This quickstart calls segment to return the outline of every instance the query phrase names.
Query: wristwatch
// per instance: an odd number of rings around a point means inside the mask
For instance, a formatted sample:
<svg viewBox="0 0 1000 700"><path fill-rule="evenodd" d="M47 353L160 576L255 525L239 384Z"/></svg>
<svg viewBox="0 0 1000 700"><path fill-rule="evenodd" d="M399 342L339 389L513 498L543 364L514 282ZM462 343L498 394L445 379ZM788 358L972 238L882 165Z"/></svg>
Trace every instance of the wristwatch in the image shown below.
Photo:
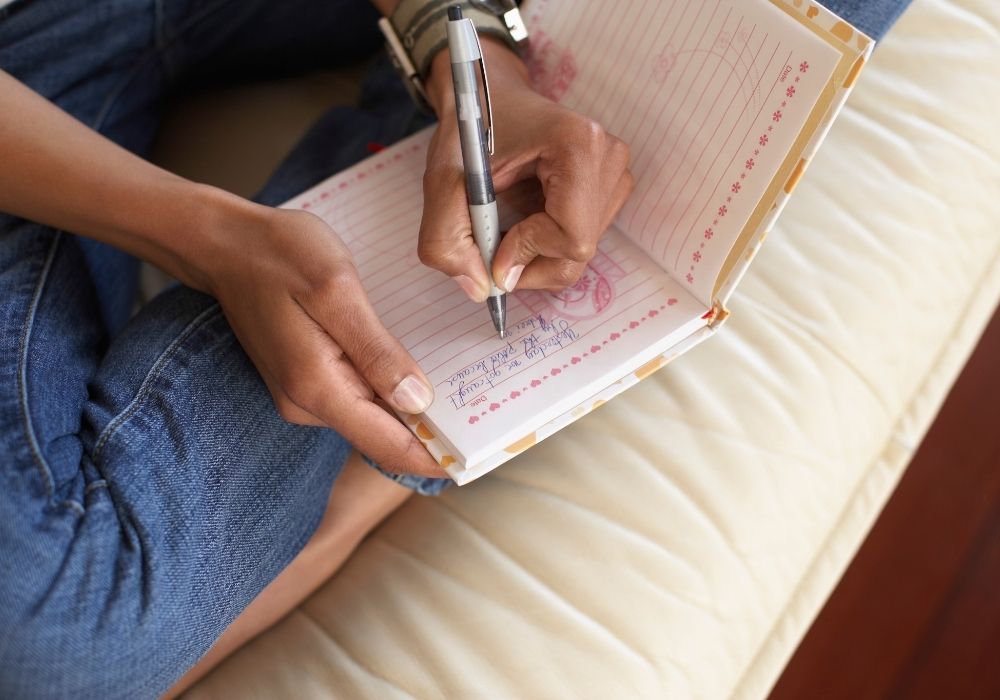
<svg viewBox="0 0 1000 700"><path fill-rule="evenodd" d="M379 27L385 36L390 59L401 76L411 96L422 109L433 112L427 97L425 82L434 56L447 46L446 20L448 7L460 4L464 16L472 20L479 34L497 37L519 53L527 47L528 33L515 0L401 0L391 17L379 20Z"/></svg>

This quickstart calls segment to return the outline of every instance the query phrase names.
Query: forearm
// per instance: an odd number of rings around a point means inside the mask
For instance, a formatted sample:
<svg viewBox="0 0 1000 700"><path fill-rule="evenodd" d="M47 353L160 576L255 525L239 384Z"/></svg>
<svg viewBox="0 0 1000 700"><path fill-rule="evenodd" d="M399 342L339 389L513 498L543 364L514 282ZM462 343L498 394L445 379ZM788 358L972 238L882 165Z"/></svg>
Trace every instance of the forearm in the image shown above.
<svg viewBox="0 0 1000 700"><path fill-rule="evenodd" d="M220 217L250 212L256 206L228 193L182 179L145 161L93 131L0 70L0 93L4 107L0 114L0 209L50 226L100 240L160 266L189 285L208 291L209 284L198 261L211 258L217 244L213 237Z"/></svg>

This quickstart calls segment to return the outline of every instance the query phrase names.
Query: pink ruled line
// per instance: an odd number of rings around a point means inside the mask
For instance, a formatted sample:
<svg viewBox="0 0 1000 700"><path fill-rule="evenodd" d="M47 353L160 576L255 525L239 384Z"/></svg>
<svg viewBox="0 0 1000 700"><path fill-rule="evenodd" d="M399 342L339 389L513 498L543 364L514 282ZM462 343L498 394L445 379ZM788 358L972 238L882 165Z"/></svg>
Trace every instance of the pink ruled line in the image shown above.
<svg viewBox="0 0 1000 700"><path fill-rule="evenodd" d="M435 313L431 316L426 316L421 319L422 323L416 327L396 337L403 343L404 339L419 331L428 331L428 326L433 321L441 321L445 326L438 328L431 327L428 332L417 340L407 344L411 347L416 348L422 343L460 324L465 320L479 314L483 314L485 310L479 305L473 305L473 308L454 320L446 320L448 314L467 305L467 300L458 296L448 308L439 310L435 309Z"/></svg>
<svg viewBox="0 0 1000 700"><path fill-rule="evenodd" d="M707 88L699 97L693 108L689 112L687 118L682 126L670 133L670 130L665 130L656 149L657 153L666 151L668 155L653 177L649 179L643 199L644 203L650 195L655 184L676 152L676 148L680 137L686 133L688 127L698 110L707 92ZM733 42L742 26L744 18L741 16L734 31L731 35L723 56L732 48ZM709 115L713 112L724 90L728 79L726 79L715 96L709 109ZM705 83L706 87L712 84L724 61L720 60L716 64L715 68L709 78ZM640 240L644 240L646 227L652 212L651 208L643 224L638 229ZM692 141L689 141L687 146L679 161L678 168L684 164L684 160L690 150ZM663 148L669 136L675 137L668 150ZM711 52L706 52L706 63ZM724 22L720 31L725 29L726 23ZM676 176L675 172L671 179Z"/></svg>
<svg viewBox="0 0 1000 700"><path fill-rule="evenodd" d="M648 116L652 102L660 100L660 95L655 100L649 97L657 92L652 85L654 81L651 70L642 90L633 90L640 71L629 68L624 68L633 74L626 94L635 94L635 99L625 112L628 116L622 125L621 133L615 134L629 143L635 134L628 127L633 116L637 114L637 107L640 100L646 104L646 109L641 120L637 124L637 128L641 128ZM685 24L685 15L694 4L688 4L683 6L680 17L674 22L669 38L664 42L653 41L647 53L636 65L651 66L656 57L653 52L662 51L671 46L678 29ZM612 129L617 129L618 120L627 102L623 99L617 102L615 112L606 120L605 125ZM659 37L663 35L665 26L670 19L673 11L673 5L664 16L653 37ZM663 98L664 103L670 101L677 87L676 82L670 93ZM695 23L700 15L700 11L695 17Z"/></svg>
<svg viewBox="0 0 1000 700"><path fill-rule="evenodd" d="M659 117L647 131L646 136L642 143L636 148L636 152L646 154L645 158L638 159L643 161L641 167L637 164L634 170L635 181L639 183L644 182L644 176L659 154L657 150L647 148L651 138L656 134L660 135L661 145L666 135L671 133L672 126L681 113L696 83L695 79L691 80L681 100L677 103L678 107L671 112L669 122L665 125L661 125ZM706 24L701 35L696 43L696 48L703 46L704 38L713 25L720 3L717 3L710 20ZM632 195L639 204L629 218L629 228L633 228L635 216L645 201L649 185L647 185L643 195L638 196L637 192ZM703 55L701 64L695 69L695 75L700 75L704 69L710 53L706 51ZM688 70L696 63L693 58L686 63L678 82L683 82L683 76L687 75ZM733 11L731 7L722 23L723 28L726 24ZM660 105L667 104L667 101L654 100L650 99L650 106L654 103Z"/></svg>
<svg viewBox="0 0 1000 700"><path fill-rule="evenodd" d="M712 200L722 183L726 179L729 170L756 123L768 102L780 78L780 70L767 94L761 102L761 106L757 113L751 121L738 148L733 149L731 159L723 169L722 174L719 179L709 198L695 217L679 247L674 266L675 270L686 245L698 221ZM793 53L791 50L782 64L783 65L787 63ZM770 61L766 67L770 68Z"/></svg>
<svg viewBox="0 0 1000 700"><path fill-rule="evenodd" d="M445 340L444 342L417 359L418 363L432 356L445 347L485 326L493 327L489 321L485 321L474 326L472 330ZM442 367L446 365L460 355L480 345L487 343L491 343L496 340L492 337L484 337L482 340L468 347L464 347L432 369L427 372L428 375L432 374ZM508 311L512 316L514 311L520 310L525 308L515 296L507 299L512 299L517 303L511 305ZM523 321L527 316L526 316L511 324L515 326ZM482 314L482 309L478 307L477 312ZM530 310L528 316L534 315ZM488 357L491 353L483 357Z"/></svg>
<svg viewBox="0 0 1000 700"><path fill-rule="evenodd" d="M576 343L583 340L596 332L606 330L606 325L616 318L643 304L649 299L659 293L663 292L662 288L657 288L632 304L613 315L598 325L582 334L572 342ZM542 362L549 360L568 348L561 348L549 355L508 375L488 389L484 389L480 394L489 391L494 391L518 375L535 367ZM460 392L457 390L446 395L450 398ZM464 404L458 411L468 407ZM576 324L570 324L570 329Z"/></svg>
<svg viewBox="0 0 1000 700"><path fill-rule="evenodd" d="M698 155L696 162L702 162L705 154L711 145L715 143L715 138L723 124L742 88L744 82L750 75L749 68L741 79L739 84L733 92L731 99L722 112L720 118L717 122L710 138L704 141L704 145L701 151ZM676 172L660 189L660 195L657 201L648 212L642 227L647 226L652 215L659 206L670 191L670 186L674 181L676 177ZM745 101L739 114L733 122L733 125L725 140L721 142L720 148L720 152L731 137L744 113L745 113L750 104L749 100ZM665 213L658 217L659 221L667 221L670 214L681 197L674 197L669 207ZM687 176L683 184L677 193L683 193L687 188L695 174L696 170L692 168L688 170ZM692 200L701 192L701 188L708 176L710 169L708 169L695 189L695 193ZM753 60L754 60L754 65L769 35L765 34L761 43ZM751 97L759 86L767 70L761 73L761 77L754 89L751 92ZM677 222L682 221L684 214L686 214L691 205L690 200ZM669 238L672 236L674 227L671 227L670 234L664 247L664 256L669 245ZM765 69L770 66L770 62L773 58L773 53ZM756 24L751 33L751 38L756 28ZM657 232L654 228L654 239ZM712 165L713 168L716 161L714 159Z"/></svg>
<svg viewBox="0 0 1000 700"><path fill-rule="evenodd" d="M628 311L649 296L648 294L647 296L640 300L631 304L607 319L601 319L595 326L595 328L602 327L620 314ZM648 283L652 278L647 276L622 293L621 296L624 297ZM495 354L496 350L492 352L488 353L469 362L456 371L461 371L477 364L478 363L483 361ZM528 365L524 368L527 369L533 367L539 362L548 359L562 351L560 350L556 350L546 357L539 358L539 360ZM534 332L536 329L528 329L524 334L513 340L508 342L509 344L513 344ZM570 330L584 319L577 319L568 325ZM471 380L482 376L481 372L474 375L470 375L469 379ZM663 291L661 286L657 285L657 289L650 293L650 295L657 293L659 291ZM531 313L517 322L519 323L536 314ZM495 388L501 384L508 378L518 373L513 373L492 388ZM437 384L436 386L441 386L449 380L447 378ZM574 342L586 336L585 333L578 338L569 342ZM459 353L467 352L471 348L466 348ZM435 371L444 365L440 365L430 372ZM449 376L453 376L456 372L451 372ZM523 353L517 356L519 357L523 356ZM465 336L461 336L457 339L460 339ZM487 340L493 341L492 338ZM456 355L452 357L457 357L457 353Z"/></svg>
<svg viewBox="0 0 1000 700"><path fill-rule="evenodd" d="M405 288L393 289L387 294L377 299L371 299L371 303L377 310L385 303L397 295L406 295L401 300L384 311L387 317L391 312L404 306L408 300L418 295L422 296L440 288L444 291L442 295L435 297L426 303L430 305L451 294L458 286L449 278L443 277L430 286L414 291L412 285ZM418 268L422 273L415 284L428 279L434 279L437 275L436 271L422 266Z"/></svg>
<svg viewBox="0 0 1000 700"><path fill-rule="evenodd" d="M484 321L463 334L447 339L440 345L418 359L418 363L433 355L442 348L454 342L459 339L477 331L477 329L484 327L491 327L488 321ZM446 364L450 363L454 358L463 353L482 344L493 342L493 337L487 337L473 345L463 348L440 364L429 371L429 374L436 371ZM518 296L509 296L508 299L514 302L508 310L512 317L515 310L525 308ZM631 269L623 272L622 280L627 279L640 269L637 265ZM509 322L509 326L514 326L525 319L521 319L521 321L513 322ZM529 316L537 315L535 311L529 308ZM621 295L627 294L631 289ZM648 275L646 280L651 279ZM477 362L484 358L479 358Z"/></svg>
<svg viewBox="0 0 1000 700"><path fill-rule="evenodd" d="M508 375L495 384L488 388L484 388L480 393L495 390L505 383L523 372L534 368L538 364L551 358L565 348L554 350L552 354L544 357L539 357L539 359ZM485 375L482 373L469 376L468 380L471 381ZM445 383L449 383L449 379L446 378L434 386L442 388ZM461 389L457 389L446 396L450 398L460 393ZM568 325L570 330L580 322L579 319ZM513 341L514 342L519 341L531 333L526 333ZM575 342L585 336L580 335L577 339L569 342ZM482 358L483 359L490 357L493 353ZM454 376L454 372L449 376Z"/></svg>
<svg viewBox="0 0 1000 700"><path fill-rule="evenodd" d="M598 9L595 17L581 23L581 28L574 32L571 39L567 39L566 43L572 46L584 46L591 47L599 45L603 36L606 47L615 45L608 37L620 26L624 24L624 17L626 13L619 10L618 3L600 2L595 2L590 5ZM595 52L591 51L582 55L577 54L577 59L582 59L586 62L581 69L581 73L585 71L589 74L594 69L588 70L592 66L606 66L607 51L598 56ZM579 104L582 104L584 97L590 89L592 81L587 80L582 83L583 88L580 92ZM582 114L591 113L574 105L574 109ZM619 22L613 31L611 26L616 18ZM606 11L610 7L613 16L609 19Z"/></svg>
<svg viewBox="0 0 1000 700"><path fill-rule="evenodd" d="M597 66L624 66L622 59L625 48L629 43L627 31L624 36L618 36L621 30L635 23L627 18L637 3L629 3L625 9L619 3L600 3L603 7L610 8L613 15L618 21L609 26L610 22L603 22L604 27L603 34L606 38L605 49L600 55L591 54L587 57ZM600 90L596 88L599 84L597 80L588 80L584 85L577 108L578 112L589 115L594 113L595 102L603 97ZM639 11L638 16L644 16L650 0L645 0L642 7ZM611 50L615 47L619 48L614 58L610 58ZM618 85L618 81L612 81L610 85ZM593 84L596 90L589 90ZM590 99L584 99L592 92Z"/></svg>

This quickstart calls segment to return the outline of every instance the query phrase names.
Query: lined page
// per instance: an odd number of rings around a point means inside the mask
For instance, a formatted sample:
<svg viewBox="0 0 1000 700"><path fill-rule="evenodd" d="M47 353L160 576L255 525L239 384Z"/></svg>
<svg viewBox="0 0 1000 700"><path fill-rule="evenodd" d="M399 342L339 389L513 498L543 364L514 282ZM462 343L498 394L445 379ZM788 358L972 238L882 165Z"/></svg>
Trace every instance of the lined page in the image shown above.
<svg viewBox="0 0 1000 700"><path fill-rule="evenodd" d="M624 236L612 229L601 241L597 253L578 284L558 295L532 291L508 295L508 339L498 339L485 305L470 302L451 279L422 265L416 257L416 243L422 209L422 177L430 131L424 131L333 177L284 205L312 211L328 222L350 248L369 298L386 327L416 359L435 386L435 400L423 419L454 452L454 457L463 463L476 464L578 404L704 325L707 306L699 303Z"/></svg>
<svg viewBox="0 0 1000 700"><path fill-rule="evenodd" d="M841 55L768 0L635 0L631 2L533 0L526 11L529 28L533 30L531 68L537 87L554 99L595 119L631 146L635 191L614 223L701 301L710 305L714 283L729 252L794 142Z"/></svg>

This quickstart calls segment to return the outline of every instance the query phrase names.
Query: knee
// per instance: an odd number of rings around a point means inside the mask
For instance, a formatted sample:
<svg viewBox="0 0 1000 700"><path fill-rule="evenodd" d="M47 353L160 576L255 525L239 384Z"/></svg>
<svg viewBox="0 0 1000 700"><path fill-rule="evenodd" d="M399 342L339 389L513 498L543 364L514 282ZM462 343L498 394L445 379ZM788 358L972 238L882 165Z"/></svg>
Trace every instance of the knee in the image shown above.
<svg viewBox="0 0 1000 700"><path fill-rule="evenodd" d="M110 625L85 619L81 616L59 615L58 619L38 615L13 621L2 619L4 638L0 647L0 697L21 698L84 697L121 698L156 697L167 689L200 654L185 654L179 649L159 644L156 636L137 626Z"/></svg>

